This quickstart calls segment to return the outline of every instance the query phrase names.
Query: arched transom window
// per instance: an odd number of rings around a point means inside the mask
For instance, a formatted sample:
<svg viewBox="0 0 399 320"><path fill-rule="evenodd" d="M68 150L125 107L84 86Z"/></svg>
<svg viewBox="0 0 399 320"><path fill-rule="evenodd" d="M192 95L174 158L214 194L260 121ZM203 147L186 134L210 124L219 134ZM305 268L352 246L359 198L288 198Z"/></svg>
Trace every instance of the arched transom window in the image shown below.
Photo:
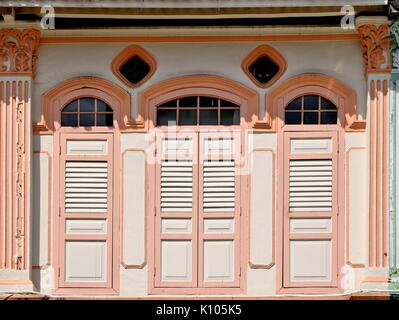
<svg viewBox="0 0 399 320"><path fill-rule="evenodd" d="M337 107L329 100L321 96L317 95L305 95L295 99L288 104L285 110L285 124L290 125L328 125L337 124L337 120L338 112Z"/></svg>
<svg viewBox="0 0 399 320"><path fill-rule="evenodd" d="M232 102L220 98L207 96L187 96L165 102L157 106L157 126L177 125L181 126L214 125L230 126L232 125L240 125L240 106Z"/></svg>
<svg viewBox="0 0 399 320"><path fill-rule="evenodd" d="M89 97L83 97L75 100L71 102L62 109L61 114L61 126L66 127L86 127L91 126L95 127L104 126L113 126L113 110L108 104L101 100L95 98Z"/></svg>

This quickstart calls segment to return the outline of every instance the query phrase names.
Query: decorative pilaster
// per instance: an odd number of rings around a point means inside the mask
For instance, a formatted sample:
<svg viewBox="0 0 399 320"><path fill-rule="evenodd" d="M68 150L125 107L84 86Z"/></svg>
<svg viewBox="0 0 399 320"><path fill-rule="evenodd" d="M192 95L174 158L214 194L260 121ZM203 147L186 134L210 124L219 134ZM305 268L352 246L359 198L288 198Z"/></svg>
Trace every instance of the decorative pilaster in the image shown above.
<svg viewBox="0 0 399 320"><path fill-rule="evenodd" d="M37 58L37 52L40 40L40 31L33 29L21 30L11 29L2 29L0 33L0 285L7 285L12 287L13 283L20 286L29 284L29 232L30 198L29 194L31 139L31 89Z"/></svg>
<svg viewBox="0 0 399 320"><path fill-rule="evenodd" d="M382 268L388 267L389 237L389 101L388 94L391 68L390 53L390 40L389 25L383 24L378 26L371 24L360 25L359 30L365 67L365 75L367 79L368 87L368 115L369 151L369 267Z"/></svg>

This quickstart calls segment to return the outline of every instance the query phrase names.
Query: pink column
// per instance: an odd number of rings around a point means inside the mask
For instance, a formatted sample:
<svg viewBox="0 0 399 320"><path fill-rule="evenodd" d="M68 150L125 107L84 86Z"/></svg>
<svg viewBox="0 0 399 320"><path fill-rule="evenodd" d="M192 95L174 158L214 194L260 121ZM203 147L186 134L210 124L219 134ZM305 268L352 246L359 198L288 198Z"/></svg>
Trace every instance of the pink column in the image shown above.
<svg viewBox="0 0 399 320"><path fill-rule="evenodd" d="M378 26L371 24L364 24L359 27L360 38L363 50L363 56L365 64L365 73L368 85L368 122L369 144L369 268L388 268L388 251L389 231L388 227L389 207L389 171L389 106L388 91L391 68L390 57L390 38L389 27L386 23ZM388 280L383 277L379 280L385 282Z"/></svg>
<svg viewBox="0 0 399 320"><path fill-rule="evenodd" d="M32 288L32 284L29 278L30 259L29 254L29 235L30 195L29 184L30 179L31 127L31 85L37 58L36 54L40 39L40 31L33 29L20 30L12 29L2 29L0 33L0 290L17 288L21 289Z"/></svg>

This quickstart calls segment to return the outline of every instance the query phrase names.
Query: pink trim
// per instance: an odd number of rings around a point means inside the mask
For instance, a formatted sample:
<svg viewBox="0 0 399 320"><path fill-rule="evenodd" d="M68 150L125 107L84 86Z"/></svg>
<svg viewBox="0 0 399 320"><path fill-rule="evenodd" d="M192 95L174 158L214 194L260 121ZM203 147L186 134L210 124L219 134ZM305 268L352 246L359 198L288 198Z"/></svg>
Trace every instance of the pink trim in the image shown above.
<svg viewBox="0 0 399 320"><path fill-rule="evenodd" d="M113 178L114 174L113 162L115 157L114 152L112 135L102 135L90 134L90 140L107 140L107 146L108 154L104 156L91 156L87 155L83 156L72 156L66 154L66 143L67 139L89 139L87 134L78 135L72 134L71 135L61 135L60 164L60 169L59 173L60 183L60 214L59 218L60 230L59 236L61 237L58 249L60 253L59 264L60 270L57 287L61 288L72 287L91 287L112 288L113 282L113 269L112 265L113 257L112 230L114 230L113 223L113 216L117 216L113 211L113 194L109 191L107 201L108 207L107 214L100 214L96 215L90 214L65 214L65 193L64 189L65 181L65 165L66 161L77 160L86 160L84 161L96 160L107 161L108 165L108 186L114 186ZM107 242L107 270L106 281L101 283L83 282L73 282L69 283L65 281L65 272L64 268L65 264L65 242L69 240L102 240ZM107 220L107 232L105 235L89 234L65 234L65 220L68 218L92 219L98 216Z"/></svg>
<svg viewBox="0 0 399 320"><path fill-rule="evenodd" d="M376 163L376 184L377 188L376 195L376 252L376 268L381 266L381 218L381 194L380 190L381 182L381 160L379 155L381 150L380 141L380 130L381 114L380 109L385 107L382 104L382 98L381 81L377 79L377 103L378 109L377 107L376 126L377 137L376 148L377 152Z"/></svg>
<svg viewBox="0 0 399 320"><path fill-rule="evenodd" d="M255 128L264 129L272 131L276 131L282 128L277 126L277 118L279 114L279 110L284 107L290 102L297 97L306 94L315 94L320 95L330 100L338 107L339 119L339 125L345 128L346 131L363 130L364 126L358 123L364 121L357 118L357 111L356 92L345 84L334 78L323 74L302 74L293 77L287 80L268 94L266 98L266 109L264 117ZM328 131L332 127L333 126L326 126ZM321 126L317 126L316 130L320 130ZM304 130L299 125L298 130ZM281 126L284 122L279 122ZM310 130L310 126L305 127Z"/></svg>
<svg viewBox="0 0 399 320"><path fill-rule="evenodd" d="M285 288L294 287L309 287L313 288L318 287L337 287L337 278L333 275L338 275L337 264L337 227L338 203L337 176L338 164L337 133L322 132L285 132L284 137L284 161L285 165L284 172L284 179L285 183L284 190L284 253L283 261L287 262L283 264L283 285ZM332 218L332 233L305 233L295 234L291 233L289 227L291 214L288 210L289 198L289 167L289 160L294 159L332 159L333 163L333 197L332 201L333 205L332 212L327 216ZM309 239L326 240L332 241L332 260L331 281L294 281L290 279L290 239L301 240ZM298 154L293 156L290 151L290 145L289 141L294 138L321 137L331 137L333 149L332 153L328 154ZM318 212L308 212L313 216L318 217ZM302 216L302 213L297 213L295 217Z"/></svg>
<svg viewBox="0 0 399 320"><path fill-rule="evenodd" d="M131 101L130 94L118 86L107 80L94 77L80 77L67 80L46 92L42 97L42 102L41 119L39 123L33 125L33 131L37 134L52 134L60 128L60 110L69 102L80 97L89 96L103 100L110 105L114 112L114 124L117 129L127 131L139 128L142 126L131 119Z"/></svg>
<svg viewBox="0 0 399 320"><path fill-rule="evenodd" d="M383 140L382 153L383 154L382 161L382 217L382 267L387 267L388 265L389 236L388 232L389 228L389 196L389 113L388 90L388 82L384 79L383 86L383 131L382 140Z"/></svg>
<svg viewBox="0 0 399 320"><path fill-rule="evenodd" d="M108 250L108 261L112 266L112 282L107 284L110 288L106 289L93 287L91 288L61 288L62 281L59 282L57 269L62 267L60 260L62 256L59 249L62 242L60 236L64 233L60 231L63 230L59 216L55 216L53 221L54 235L54 268L56 271L54 274L55 288L54 293L59 294L92 294L96 295L103 294L116 294L119 290L119 255L120 251L119 244L119 214L114 214L112 218L112 228L107 230L112 230L112 239L108 237L108 241L112 241L113 250ZM112 134L114 142L113 145L113 156L112 158L114 174L113 174L114 184L112 191L114 195L113 204L113 213L119 212L119 174L115 174L119 172L120 148L119 144L120 138L120 134L118 130L113 130L102 128L95 130L97 136L102 137ZM54 193L53 197L54 213L58 212L60 203L63 205L60 189L62 185L62 179L60 163L60 156L59 152L54 152L54 169L55 175L54 182ZM71 133L68 134L68 128L62 128L54 137L54 145L53 150L61 150L61 135L66 135L70 137ZM83 135L76 135L76 138L87 139L88 135L87 130L70 130L70 132L77 133L86 133ZM95 219L96 215L91 214L90 217ZM111 279L109 273L107 279ZM73 283L76 285L83 285L78 283ZM75 216L67 214L72 218ZM82 159L80 156L75 159ZM88 159L91 157L86 157L83 159ZM110 269L108 264L108 271ZM62 278L62 271L60 275ZM84 217L84 215L79 216Z"/></svg>
<svg viewBox="0 0 399 320"><path fill-rule="evenodd" d="M375 191L374 172L375 162L375 125L376 108L375 103L375 82L373 79L370 84L370 153L369 176L370 181L369 186L370 191L369 194L369 266L372 267L375 265L374 254L374 215L375 209L374 205Z"/></svg>
<svg viewBox="0 0 399 320"><path fill-rule="evenodd" d="M5 218L5 213L3 209L3 206L5 202L5 193L4 178L5 172L4 174L5 159L3 158L5 154L6 136L3 135L3 127L6 126L2 123L5 121L5 110L6 106L4 96L4 82L0 80L0 206L1 204L0 211L0 221L3 222ZM0 269L4 268L5 252L3 249L4 242L6 242L4 238L6 234L5 226L1 226L0 229Z"/></svg>
<svg viewBox="0 0 399 320"><path fill-rule="evenodd" d="M337 215L338 211L342 212L344 207L344 193L336 190L343 190L344 174L344 136L343 125L348 131L352 126L348 120L355 124L356 111L355 102L356 96L354 91L332 78L322 75L301 75L288 80L277 88L269 95L267 104L269 112L266 116L265 123L269 123L269 129L278 130L278 160L278 176L284 177L284 168L287 164L288 158L284 153L285 136L330 136L335 135L334 151L336 176L333 182L335 187L334 198L333 232L331 236L336 242L333 257L333 268L332 275L337 274L333 281L323 284L333 286L332 288L321 287L317 289L316 285L304 282L295 282L296 288L284 288L283 280L287 285L295 285L289 281L283 279L283 275L288 276L287 270L288 266L283 264L283 243L287 246L288 238L283 235L288 232L287 225L287 217L284 213L283 208L279 207L276 221L277 229L276 233L277 241L276 249L277 253L276 262L277 269L276 276L277 293L338 293L342 291L338 284L340 279L338 272L344 264L344 222L344 214ZM294 97L309 93L316 93L329 99L338 106L339 125L301 126L284 126L284 108ZM278 191L278 203L287 203L287 194L284 190L284 184L281 179L277 181ZM310 217L315 213L304 213L289 213L293 217ZM318 216L327 216L326 212L318 214ZM349 113L347 108L354 108ZM324 158L318 154L316 158ZM296 155L291 158L301 158ZM307 288L302 286L312 286Z"/></svg>
<svg viewBox="0 0 399 320"><path fill-rule="evenodd" d="M198 196L199 192L198 179L198 144L197 135L194 133L181 132L181 133L172 134L174 138L186 139L190 139L192 143L192 154L185 156L168 157L162 155L162 135L156 137L157 151L155 182L156 188L155 193L156 197L155 212L155 264L151 266L155 274L155 284L150 288L169 288L182 287L190 288L198 286L197 278L199 261L198 256L198 236L197 231L199 226L198 207ZM162 161L167 159L170 160L188 160L192 161L192 177L193 181L192 196L192 212L188 212L183 214L178 212L161 212L161 203L160 166ZM192 249L191 253L192 259L191 263L192 267L191 273L192 277L191 281L182 282L162 281L161 276L161 242L164 240L180 240L190 240ZM191 219L192 229L191 234L162 234L161 229L161 220L166 217L174 218L178 217L181 218L186 217ZM148 276L151 277L151 272Z"/></svg>
<svg viewBox="0 0 399 320"><path fill-rule="evenodd" d="M257 92L245 87L241 84L225 78L217 76L205 75L199 75L195 76L184 76L163 81L152 86L147 89L139 95L139 112L135 121L143 124L145 132L156 126L156 119L155 106L161 102L187 95L211 95L227 99L241 106L241 126L244 128L250 128L258 121L259 109L259 97Z"/></svg>
<svg viewBox="0 0 399 320"><path fill-rule="evenodd" d="M275 265L276 243L275 239L276 237L276 229L275 224L276 216L275 218L276 211L276 207L275 203L276 195L275 179L276 169L276 155L274 150L269 148L254 148L252 152L270 152L272 155L272 163L273 161L272 170L272 229L272 261L268 264L256 264L251 261L251 249L250 251L251 245L250 228L251 224L250 220L252 215L248 215L248 229L247 234L249 235L248 240L248 264L251 269L271 269ZM251 187L252 185L252 176L249 176L248 183L248 189L249 187L248 195L249 200L252 193Z"/></svg>
<svg viewBox="0 0 399 320"><path fill-rule="evenodd" d="M153 57L148 51L141 47L137 45L130 45L121 52L118 55L112 62L111 69L114 75L128 87L135 88L140 86L147 81L152 77L156 70L156 61ZM134 56L138 56L150 66L149 73L138 83L134 84L129 81L121 74L120 69L128 60Z"/></svg>
<svg viewBox="0 0 399 320"><path fill-rule="evenodd" d="M242 69L245 73L250 79L253 83L262 88L267 88L273 85L284 74L287 69L287 62L285 58L278 51L272 47L267 45L261 45L252 50L251 53L242 61ZM259 58L265 56L278 65L279 70L275 76L271 80L266 83L261 83L253 76L249 70L249 67Z"/></svg>

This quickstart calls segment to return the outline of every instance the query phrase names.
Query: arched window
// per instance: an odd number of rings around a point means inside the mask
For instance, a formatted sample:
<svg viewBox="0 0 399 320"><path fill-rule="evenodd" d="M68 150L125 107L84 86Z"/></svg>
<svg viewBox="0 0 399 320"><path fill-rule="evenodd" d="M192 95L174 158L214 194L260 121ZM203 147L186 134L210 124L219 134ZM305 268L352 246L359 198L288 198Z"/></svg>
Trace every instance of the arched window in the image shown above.
<svg viewBox="0 0 399 320"><path fill-rule="evenodd" d="M205 125L220 125L225 126L240 125L240 106L232 102L215 97L207 96L187 96L165 102L157 106L157 126L177 125L181 126L192 125L190 126Z"/></svg>
<svg viewBox="0 0 399 320"><path fill-rule="evenodd" d="M92 126L92 127L109 126L107 127L113 126L113 110L108 104L101 100L94 98L88 97L85 97L74 100L64 107L61 112L61 127L85 127Z"/></svg>
<svg viewBox="0 0 399 320"><path fill-rule="evenodd" d="M289 103L285 109L285 124L290 125L328 125L337 124L338 114L338 110L336 106L329 100L321 96L317 95L306 95L296 98Z"/></svg>

